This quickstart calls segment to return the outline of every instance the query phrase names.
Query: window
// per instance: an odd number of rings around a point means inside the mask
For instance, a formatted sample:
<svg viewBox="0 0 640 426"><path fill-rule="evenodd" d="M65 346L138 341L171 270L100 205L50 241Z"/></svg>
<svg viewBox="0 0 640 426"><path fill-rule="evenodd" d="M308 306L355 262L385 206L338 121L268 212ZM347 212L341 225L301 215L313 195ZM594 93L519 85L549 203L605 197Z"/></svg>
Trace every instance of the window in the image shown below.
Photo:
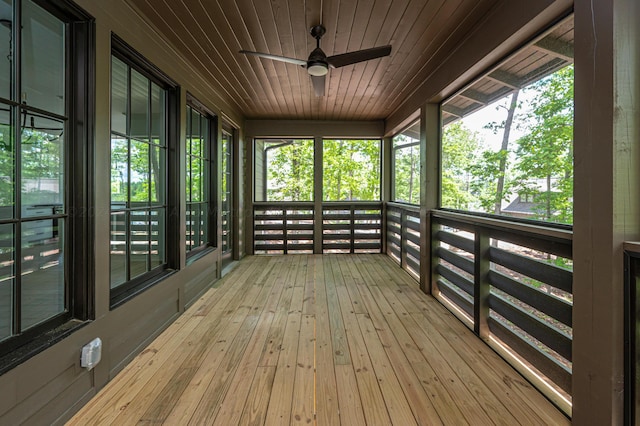
<svg viewBox="0 0 640 426"><path fill-rule="evenodd" d="M380 140L323 140L323 200L328 201L380 201L380 155L381 145Z"/></svg>
<svg viewBox="0 0 640 426"><path fill-rule="evenodd" d="M313 201L314 177L314 141L307 139L257 139L255 143L255 201Z"/></svg>
<svg viewBox="0 0 640 426"><path fill-rule="evenodd" d="M175 217L169 224L169 217L177 204L175 200L176 189L168 186L176 172L168 153L176 142L178 89L172 82L120 40L114 37L111 73L111 207L110 276L112 305L122 301L154 282L157 278L175 263L176 255L175 249L176 229Z"/></svg>
<svg viewBox="0 0 640 426"><path fill-rule="evenodd" d="M215 156L214 151L213 135L215 130L215 121L211 114L205 113L203 108L196 104L195 100L191 99L187 109L186 161L186 249L188 257L198 253L204 249L213 245L215 228L212 215L215 210L211 201L215 199L212 192L213 188L212 181L212 160Z"/></svg>
<svg viewBox="0 0 640 426"><path fill-rule="evenodd" d="M574 67L572 61L573 23L571 19L557 27L535 45L523 49L497 68L442 104L441 206L446 208L566 224L573 223L573 155ZM564 46L560 51L540 50L539 45Z"/></svg>
<svg viewBox="0 0 640 426"><path fill-rule="evenodd" d="M0 7L0 357L26 344L29 349L22 353L32 354L50 344L71 319L87 320L92 315L91 290L91 218L86 213L91 207L90 186L92 141L88 139L92 131L93 76L90 70L93 56L92 18L65 1L41 5L29 0L2 0ZM13 355L10 360L0 359L1 373L18 362Z"/></svg>
<svg viewBox="0 0 640 426"><path fill-rule="evenodd" d="M392 142L393 144L393 192L392 199L395 201L416 204L420 204L420 120L402 132L394 137Z"/></svg>
<svg viewBox="0 0 640 426"><path fill-rule="evenodd" d="M234 160L233 138L234 130L227 124L223 122L222 131L222 137L220 142L221 156L221 170L222 174L221 191L221 201L222 205L221 212L221 226L222 230L221 243L221 247L223 266L232 260L234 243L233 228L234 212L233 214L234 194L233 190L234 184L233 179L234 175L233 158Z"/></svg>

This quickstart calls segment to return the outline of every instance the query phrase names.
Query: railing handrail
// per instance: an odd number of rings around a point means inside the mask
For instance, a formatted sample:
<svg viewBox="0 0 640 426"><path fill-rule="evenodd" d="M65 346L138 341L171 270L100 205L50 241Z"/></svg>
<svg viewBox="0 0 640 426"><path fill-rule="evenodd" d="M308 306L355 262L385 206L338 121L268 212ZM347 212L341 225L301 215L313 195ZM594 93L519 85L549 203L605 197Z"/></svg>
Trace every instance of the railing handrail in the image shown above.
<svg viewBox="0 0 640 426"><path fill-rule="evenodd" d="M420 206L412 204L399 202L395 201L388 201L390 202L386 202L386 206L404 210L413 212L418 213L420 213Z"/></svg>
<svg viewBox="0 0 640 426"><path fill-rule="evenodd" d="M314 208L314 201L307 202L309 201L296 201L298 202L290 201L269 201L267 202L262 201L258 202L253 202L254 209L262 209L266 207L283 208Z"/></svg>
<svg viewBox="0 0 640 426"><path fill-rule="evenodd" d="M524 234L529 234L534 235L539 238L543 236L564 241L570 243L573 238L573 231L568 229L560 229L553 226L546 226L539 224L532 224L510 221L511 220L479 216L462 213L440 210L432 210L431 215L435 218L448 219L472 225L501 230L506 229Z"/></svg>
<svg viewBox="0 0 640 426"><path fill-rule="evenodd" d="M640 254L640 242L636 241L628 241L623 243L623 249L627 252L636 254Z"/></svg>

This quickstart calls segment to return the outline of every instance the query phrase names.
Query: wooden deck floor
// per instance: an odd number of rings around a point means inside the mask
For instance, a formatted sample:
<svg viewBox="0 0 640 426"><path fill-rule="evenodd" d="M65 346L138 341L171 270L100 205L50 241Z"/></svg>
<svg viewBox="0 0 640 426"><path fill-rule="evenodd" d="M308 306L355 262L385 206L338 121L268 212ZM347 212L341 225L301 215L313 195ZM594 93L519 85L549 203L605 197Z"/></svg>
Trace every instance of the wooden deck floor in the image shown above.
<svg viewBox="0 0 640 426"><path fill-rule="evenodd" d="M71 425L158 423L177 425L244 424L391 425L569 424L567 419L507 364L436 301L418 290L417 284L385 255L295 255L248 257L222 279L116 377L70 421Z"/></svg>

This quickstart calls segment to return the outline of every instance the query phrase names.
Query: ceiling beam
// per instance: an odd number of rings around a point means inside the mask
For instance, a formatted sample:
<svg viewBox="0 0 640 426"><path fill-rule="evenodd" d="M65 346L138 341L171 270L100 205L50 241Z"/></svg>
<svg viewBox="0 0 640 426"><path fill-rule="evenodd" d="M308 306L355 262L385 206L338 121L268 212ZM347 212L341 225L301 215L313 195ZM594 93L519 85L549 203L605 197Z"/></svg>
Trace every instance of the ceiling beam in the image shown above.
<svg viewBox="0 0 640 426"><path fill-rule="evenodd" d="M554 56L556 56L569 62L573 62L574 58L574 51L573 44L567 42L556 38L545 37L534 44L534 47L541 51L546 52Z"/></svg>
<svg viewBox="0 0 640 426"><path fill-rule="evenodd" d="M488 95L473 89L468 89L458 94L459 96L482 105L488 105L490 102Z"/></svg>
<svg viewBox="0 0 640 426"><path fill-rule="evenodd" d="M446 112L458 118L463 118L465 114L464 110L451 105L443 104L442 107L442 111Z"/></svg>
<svg viewBox="0 0 640 426"><path fill-rule="evenodd" d="M521 78L515 75L505 71L497 69L488 74L487 77L512 89L517 90L521 88L523 82Z"/></svg>

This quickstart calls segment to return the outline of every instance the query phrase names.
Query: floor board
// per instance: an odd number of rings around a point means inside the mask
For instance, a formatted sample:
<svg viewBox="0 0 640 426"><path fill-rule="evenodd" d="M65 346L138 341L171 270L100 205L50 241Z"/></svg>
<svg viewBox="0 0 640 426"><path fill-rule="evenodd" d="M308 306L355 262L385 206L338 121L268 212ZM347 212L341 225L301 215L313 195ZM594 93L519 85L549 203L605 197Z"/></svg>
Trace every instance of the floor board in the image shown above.
<svg viewBox="0 0 640 426"><path fill-rule="evenodd" d="M159 424L280 425L293 424L342 425L531 424L570 424L569 420L507 364L434 299L420 291L416 282L385 255L293 255L289 256L248 256L176 321L69 421L69 425L104 424Z"/></svg>

